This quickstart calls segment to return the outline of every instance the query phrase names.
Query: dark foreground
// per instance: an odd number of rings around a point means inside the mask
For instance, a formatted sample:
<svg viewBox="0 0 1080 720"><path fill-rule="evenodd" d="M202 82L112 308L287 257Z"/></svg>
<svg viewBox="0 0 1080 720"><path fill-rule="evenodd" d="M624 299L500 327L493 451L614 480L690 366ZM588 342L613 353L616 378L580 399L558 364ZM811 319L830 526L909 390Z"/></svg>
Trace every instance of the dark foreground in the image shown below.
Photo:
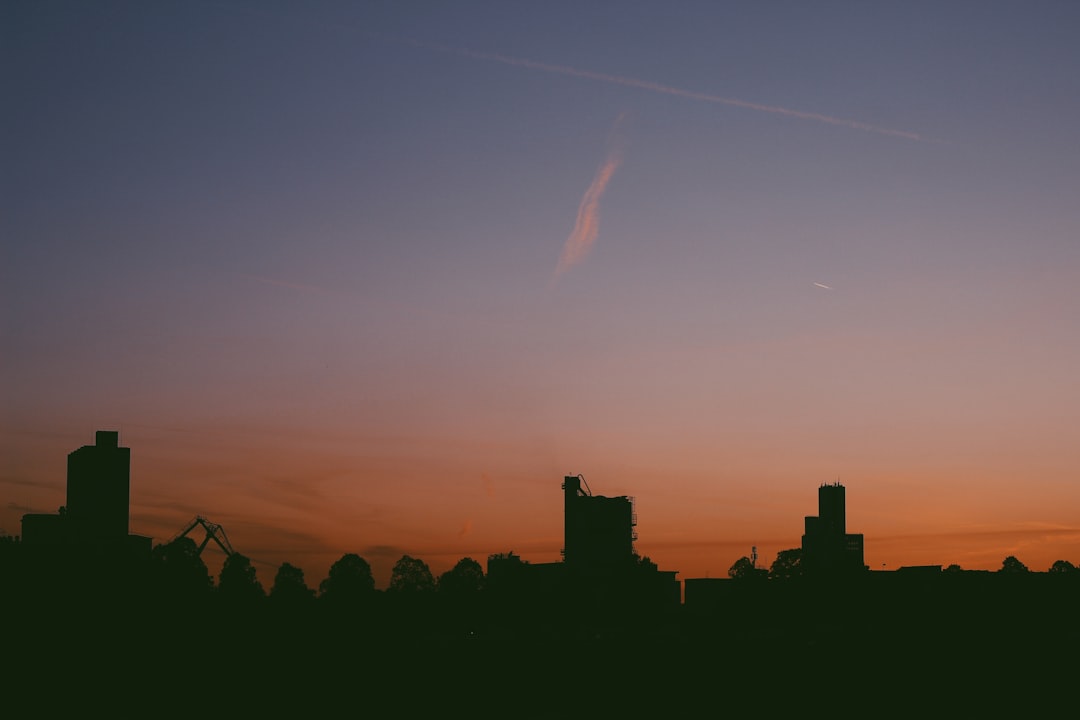
<svg viewBox="0 0 1080 720"><path fill-rule="evenodd" d="M545 601L497 607L479 602L447 604L424 598L376 599L353 607L226 602L219 598L157 599L7 596L4 611L5 704L34 716L73 712L135 717L207 714L414 717L648 717L749 715L872 716L917 712L921 716L1071 716L1078 706L1080 583L1058 582L821 587L804 584L740 587L699 607L611 609Z"/></svg>

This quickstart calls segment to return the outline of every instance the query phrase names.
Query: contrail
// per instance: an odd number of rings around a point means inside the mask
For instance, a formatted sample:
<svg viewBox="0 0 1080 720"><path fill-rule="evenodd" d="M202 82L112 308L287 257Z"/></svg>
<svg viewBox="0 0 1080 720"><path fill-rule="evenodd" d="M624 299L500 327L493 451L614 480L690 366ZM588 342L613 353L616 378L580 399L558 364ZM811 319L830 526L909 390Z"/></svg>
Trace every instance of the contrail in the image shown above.
<svg viewBox="0 0 1080 720"><path fill-rule="evenodd" d="M917 141L933 142L917 133L874 125L868 123L782 107L757 103L684 89L644 80L580 69L569 66L551 64L495 53L486 53L446 45L422 42L406 38L393 38L399 42L426 49L552 73L642 89L653 92L769 113Z"/></svg>
<svg viewBox="0 0 1080 720"><path fill-rule="evenodd" d="M616 138L606 159L600 167L581 200L574 227L564 244L555 273L556 277L566 270L584 259L598 235L599 223L599 202L610 180L621 161L621 152ZM619 115L613 130L617 130L623 116Z"/></svg>
<svg viewBox="0 0 1080 720"><path fill-rule="evenodd" d="M285 281L267 277L245 273L236 272L235 275L266 284L322 295L333 297L339 295L339 293L315 286Z"/></svg>
<svg viewBox="0 0 1080 720"><path fill-rule="evenodd" d="M827 285L818 282L814 282L813 285L820 288L828 290L832 290L833 288Z"/></svg>

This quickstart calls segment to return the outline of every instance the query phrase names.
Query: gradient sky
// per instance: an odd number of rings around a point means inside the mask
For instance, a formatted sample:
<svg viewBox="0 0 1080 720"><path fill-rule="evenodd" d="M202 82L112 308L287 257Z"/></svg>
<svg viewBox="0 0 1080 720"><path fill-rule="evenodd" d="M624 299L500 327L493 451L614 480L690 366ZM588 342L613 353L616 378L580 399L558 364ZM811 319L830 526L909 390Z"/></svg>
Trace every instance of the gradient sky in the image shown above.
<svg viewBox="0 0 1080 720"><path fill-rule="evenodd" d="M283 560L302 567L313 586L345 551L364 555L384 588L394 561L407 552L442 573L460 558L513 550L532 562L557 561L562 541L561 477L581 472L596 494L637 496L639 551L682 578L720 576L755 544L764 563L800 541L804 516L816 514L817 486L839 479L847 488L849 532L863 532L870 567L950 563L995 570L1008 554L1041 571L1058 558L1080 563L1080 10L1077 2L729 3L701 2L192 2L7 2L0 11L3 97L0 220L0 529L16 535L23 512L55 512L64 501L66 454L112 428L132 451L132 531L166 541L197 513L222 524L268 585Z"/></svg>

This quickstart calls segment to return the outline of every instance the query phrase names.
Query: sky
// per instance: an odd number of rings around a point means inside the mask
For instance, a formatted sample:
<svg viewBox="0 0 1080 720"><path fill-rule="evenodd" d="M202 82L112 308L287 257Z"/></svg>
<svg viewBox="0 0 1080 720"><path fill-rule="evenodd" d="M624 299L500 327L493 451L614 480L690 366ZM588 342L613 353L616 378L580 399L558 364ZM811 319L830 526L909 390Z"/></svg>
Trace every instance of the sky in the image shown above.
<svg viewBox="0 0 1080 720"><path fill-rule="evenodd" d="M268 587L280 562L297 564L314 587L345 552L365 556L382 588L403 553L423 559L437 575L462 558L512 551L533 562L557 562L562 544L562 476L582 474L596 495L636 497L638 552L682 578L720 577L755 546L761 565L800 542L805 516L817 514L817 487L838 481L846 485L848 531L865 535L865 561L874 570L927 563L996 570L1008 554L1041 571L1059 558L1080 564L1080 46L1080 4L1072 2L265 2L220 0L162 3L6 2L0 10L0 75L5 100L0 143L0 530L16 536L24 512L55 512L64 502L66 455L110 429L131 452L131 531L166 542L198 514L222 525ZM206 550L213 573L223 558Z"/></svg>

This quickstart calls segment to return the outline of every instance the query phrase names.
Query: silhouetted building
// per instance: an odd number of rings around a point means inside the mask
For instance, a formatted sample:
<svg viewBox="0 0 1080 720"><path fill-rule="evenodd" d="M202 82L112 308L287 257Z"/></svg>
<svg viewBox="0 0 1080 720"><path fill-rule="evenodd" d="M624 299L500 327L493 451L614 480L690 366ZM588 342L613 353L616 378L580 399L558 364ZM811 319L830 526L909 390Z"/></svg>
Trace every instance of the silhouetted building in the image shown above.
<svg viewBox="0 0 1080 720"><path fill-rule="evenodd" d="M936 577L942 573L942 565L922 565L918 566L901 566L895 572L907 576L930 577Z"/></svg>
<svg viewBox="0 0 1080 720"><path fill-rule="evenodd" d="M845 487L839 483L830 485L824 484L818 488L819 515L805 517L805 532L802 538L802 567L807 574L824 574L847 573L865 570L863 534L850 534L846 532L846 508Z"/></svg>
<svg viewBox="0 0 1080 720"><path fill-rule="evenodd" d="M22 542L29 547L38 546L57 546L66 544L72 540L65 508L61 506L59 514L48 514L38 513L22 515Z"/></svg>
<svg viewBox="0 0 1080 720"><path fill-rule="evenodd" d="M636 518L633 499L627 496L609 497L593 495L581 476L566 476L562 485L564 496L564 535L563 562L530 564L513 553L488 556L488 588L504 593L535 598L561 598L557 602L582 602L596 610L603 609L607 611L634 606L644 609L665 609L679 606L681 590L676 571L661 571L647 558L639 558L634 550Z"/></svg>
<svg viewBox="0 0 1080 720"><path fill-rule="evenodd" d="M129 529L130 477L130 449L119 447L118 431L96 431L96 445L81 447L68 455L67 498L67 515L82 537L115 538L127 536Z"/></svg>
<svg viewBox="0 0 1080 720"><path fill-rule="evenodd" d="M635 606L657 608L679 606L681 590L676 571L660 571L653 562L638 557L634 550L636 518L633 498L626 496L609 497L593 495L581 476L565 476L562 488L564 495L564 532L563 565L568 586L585 592L599 607Z"/></svg>
<svg viewBox="0 0 1080 720"><path fill-rule="evenodd" d="M564 539L563 558L568 567L578 570L608 570L631 565L634 560L633 542L637 539L634 530L636 519L634 515L632 498L625 496L614 497L594 496L587 488L582 490L582 478L578 476L566 476L562 487L564 494Z"/></svg>
<svg viewBox="0 0 1080 720"><path fill-rule="evenodd" d="M701 609L706 608L715 609L725 600L729 600L733 591L738 589L736 582L730 578L687 578L684 582L685 594L684 603L688 608Z"/></svg>
<svg viewBox="0 0 1080 720"><path fill-rule="evenodd" d="M520 583L521 579L529 570L530 564L522 560L520 556L512 552L489 555L487 560L486 579L489 586L509 586Z"/></svg>
<svg viewBox="0 0 1080 720"><path fill-rule="evenodd" d="M119 446L117 431L97 431L94 445L84 446L68 454L67 473L67 505L60 508L59 514L27 514L22 517L22 540L28 547L53 547L75 545L86 548L112 548L126 552L149 553L151 541L148 537L129 535L130 477L130 449Z"/></svg>

